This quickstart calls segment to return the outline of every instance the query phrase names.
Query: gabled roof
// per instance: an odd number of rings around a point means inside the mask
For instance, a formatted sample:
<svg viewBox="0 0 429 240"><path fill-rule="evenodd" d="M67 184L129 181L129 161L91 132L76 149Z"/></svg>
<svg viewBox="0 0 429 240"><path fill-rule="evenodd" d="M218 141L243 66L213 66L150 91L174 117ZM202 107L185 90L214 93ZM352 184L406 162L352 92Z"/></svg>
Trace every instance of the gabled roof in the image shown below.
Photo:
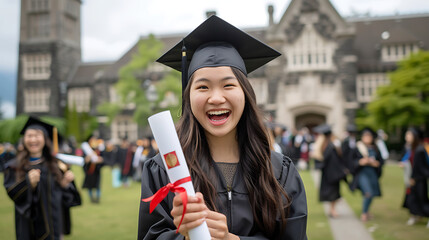
<svg viewBox="0 0 429 240"><path fill-rule="evenodd" d="M73 76L69 81L69 87L84 86L88 85L89 86L90 86L98 79L103 76L103 71L109 66L113 64L113 62L91 62L89 63L82 63L78 65L76 70Z"/></svg>
<svg viewBox="0 0 429 240"><path fill-rule="evenodd" d="M334 31L336 35L349 35L354 34L354 30L353 26L348 23L337 11L329 0L292 0L284 13L278 23L273 25L270 30L271 37L270 35L269 39L288 38L287 34L284 30L292 27L290 25L297 21L300 24L302 24L301 20L301 16L308 13L317 13L320 15L328 16L329 20L335 24L335 29Z"/></svg>
<svg viewBox="0 0 429 240"><path fill-rule="evenodd" d="M418 15L406 15L377 17L358 19L354 18L346 19L348 21L355 24L356 28L356 34L354 42L354 48L358 58L358 66L359 70L371 71L384 68L390 64L381 62L381 49L383 44L402 43L417 43L420 48L428 50L429 48L429 33L428 29L429 23L429 14L420 14ZM388 32L389 38L385 39L382 38L382 32Z"/></svg>
<svg viewBox="0 0 429 240"><path fill-rule="evenodd" d="M400 25L396 25L387 30L386 28L385 35L384 39L383 36L381 41L383 44L394 43L407 43L418 42L420 39L415 36L415 34L414 34Z"/></svg>

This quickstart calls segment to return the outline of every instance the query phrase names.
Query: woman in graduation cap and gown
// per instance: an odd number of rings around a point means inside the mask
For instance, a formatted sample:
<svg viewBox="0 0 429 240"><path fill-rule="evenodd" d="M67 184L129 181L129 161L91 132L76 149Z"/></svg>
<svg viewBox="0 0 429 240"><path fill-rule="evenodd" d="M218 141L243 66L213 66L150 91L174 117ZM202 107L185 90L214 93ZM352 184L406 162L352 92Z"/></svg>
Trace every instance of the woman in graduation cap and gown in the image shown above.
<svg viewBox="0 0 429 240"><path fill-rule="evenodd" d="M182 115L177 127L178 134L197 195L188 197L187 209L181 224L183 205L181 198L171 193L149 214L149 203L141 202L139 216L138 239L183 239L188 236L188 231L206 221L212 239L306 239L307 209L305 190L298 172L289 158L270 150L270 141L262 120L261 113L257 106L255 94L246 75L281 54L216 16L212 16L157 61L182 71L183 89ZM158 155L146 162L143 167L141 197L145 198L150 197L169 182L161 157ZM188 56L182 58L182 51Z"/></svg>
<svg viewBox="0 0 429 240"><path fill-rule="evenodd" d="M340 142L336 143L329 125L324 124L318 126L313 130L318 133L319 133L314 144L314 149L312 153L312 157L321 162L321 170L322 174L321 178L319 196L319 201L330 201L330 208L329 217L337 217L338 215L335 209L336 202L341 197L340 192L340 181L345 179L348 171L341 155Z"/></svg>
<svg viewBox="0 0 429 240"><path fill-rule="evenodd" d="M37 239L60 239L62 235L70 233L70 221L68 213L69 208L73 206L80 205L80 196L73 182L74 176L72 172L68 170L66 165L53 156L54 153L51 139L57 140L57 136L53 132L54 127L31 116L22 130L24 150L18 153L16 159L10 161L6 166L4 174L4 185L10 198L14 201L15 209L15 219L16 237L18 240Z"/></svg>

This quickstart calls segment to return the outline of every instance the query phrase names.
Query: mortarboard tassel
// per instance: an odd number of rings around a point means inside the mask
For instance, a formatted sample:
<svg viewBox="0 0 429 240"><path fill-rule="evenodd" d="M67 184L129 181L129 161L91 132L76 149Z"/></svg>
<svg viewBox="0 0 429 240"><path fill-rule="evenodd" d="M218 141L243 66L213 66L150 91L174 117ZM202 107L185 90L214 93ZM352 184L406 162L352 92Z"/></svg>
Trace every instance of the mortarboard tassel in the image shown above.
<svg viewBox="0 0 429 240"><path fill-rule="evenodd" d="M182 96L188 82L187 76L188 78L187 69L187 63L186 48L183 42L182 51L181 69L182 71Z"/></svg>
<svg viewBox="0 0 429 240"><path fill-rule="evenodd" d="M59 152L58 141L58 132L56 127L53 127L53 148L54 154L57 154Z"/></svg>

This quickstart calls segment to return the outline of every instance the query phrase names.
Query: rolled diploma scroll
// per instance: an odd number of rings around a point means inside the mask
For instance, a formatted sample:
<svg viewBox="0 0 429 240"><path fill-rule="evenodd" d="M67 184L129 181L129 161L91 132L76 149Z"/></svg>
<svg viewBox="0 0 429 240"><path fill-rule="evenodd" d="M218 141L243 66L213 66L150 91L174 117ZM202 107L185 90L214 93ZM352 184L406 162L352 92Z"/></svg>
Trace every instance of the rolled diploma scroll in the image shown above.
<svg viewBox="0 0 429 240"><path fill-rule="evenodd" d="M87 155L91 156L91 160L92 162L96 162L98 158L97 154L95 153L88 143L89 142L83 142L81 145L82 149L86 155Z"/></svg>
<svg viewBox="0 0 429 240"><path fill-rule="evenodd" d="M173 183L179 180L190 176L186 161L181 147L173 121L171 116L170 111L165 111L156 114L148 118L149 123L153 134L158 146L160 154L163 160L163 163L167 172L170 182ZM205 220L204 223L193 229L189 230L188 234L191 240L209 240L211 237ZM192 182L187 182L180 185L181 187L185 188L188 195L193 197L195 194L194 188ZM165 156L168 156L174 152L178 159L165 159Z"/></svg>
<svg viewBox="0 0 429 240"><path fill-rule="evenodd" d="M67 164L78 165L78 166L82 166L84 165L84 161L83 157L71 155L59 153L57 153L56 156L57 158Z"/></svg>

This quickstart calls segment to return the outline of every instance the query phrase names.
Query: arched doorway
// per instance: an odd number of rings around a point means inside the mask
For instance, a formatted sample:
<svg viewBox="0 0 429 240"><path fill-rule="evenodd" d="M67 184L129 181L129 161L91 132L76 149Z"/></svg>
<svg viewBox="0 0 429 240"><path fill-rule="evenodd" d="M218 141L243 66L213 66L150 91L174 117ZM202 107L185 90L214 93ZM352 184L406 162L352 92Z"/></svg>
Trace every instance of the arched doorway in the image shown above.
<svg viewBox="0 0 429 240"><path fill-rule="evenodd" d="M301 105L290 109L289 111L291 114L291 121L293 122L292 126L297 130L301 129L302 127L306 127L311 130L314 127L321 124L328 123L331 121L332 116L329 115L333 112L331 107L319 104L308 104L306 105Z"/></svg>
<svg viewBox="0 0 429 240"><path fill-rule="evenodd" d="M303 114L297 115L295 118L295 123L296 129L300 129L304 127L306 127L310 130L316 126L321 124L326 123L326 116L321 114L313 113L305 113Z"/></svg>

